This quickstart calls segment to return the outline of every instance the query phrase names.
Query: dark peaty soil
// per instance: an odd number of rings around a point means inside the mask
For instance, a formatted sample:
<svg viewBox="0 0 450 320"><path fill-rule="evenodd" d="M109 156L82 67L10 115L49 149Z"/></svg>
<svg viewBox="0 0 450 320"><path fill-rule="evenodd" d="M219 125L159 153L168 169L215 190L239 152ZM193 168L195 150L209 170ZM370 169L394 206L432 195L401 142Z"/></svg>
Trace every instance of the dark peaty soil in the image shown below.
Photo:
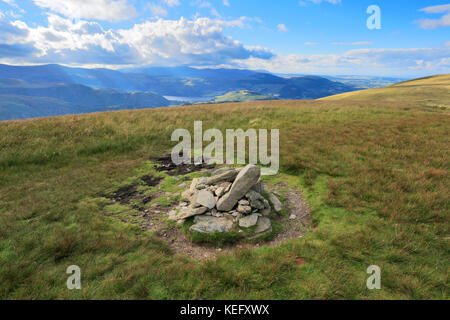
<svg viewBox="0 0 450 320"><path fill-rule="evenodd" d="M158 164L157 171L161 172L165 172L169 175L174 176L181 175L185 175L194 172L200 171L203 169L213 169L216 165L210 165L203 163L198 165L192 164L187 164L175 165L172 161L170 153L160 157L154 158L149 159Z"/></svg>

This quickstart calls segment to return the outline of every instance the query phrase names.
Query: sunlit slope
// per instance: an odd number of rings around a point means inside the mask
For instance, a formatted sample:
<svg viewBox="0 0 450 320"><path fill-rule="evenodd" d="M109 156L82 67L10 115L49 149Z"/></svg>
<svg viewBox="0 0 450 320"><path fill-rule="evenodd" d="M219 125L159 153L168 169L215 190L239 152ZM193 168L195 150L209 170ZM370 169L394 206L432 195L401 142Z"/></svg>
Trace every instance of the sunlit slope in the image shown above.
<svg viewBox="0 0 450 320"><path fill-rule="evenodd" d="M329 101L344 100L354 100L393 101L412 101L425 104L438 105L450 105L450 74L444 74L407 81L386 87L373 89L350 92L331 96L320 99L323 100Z"/></svg>

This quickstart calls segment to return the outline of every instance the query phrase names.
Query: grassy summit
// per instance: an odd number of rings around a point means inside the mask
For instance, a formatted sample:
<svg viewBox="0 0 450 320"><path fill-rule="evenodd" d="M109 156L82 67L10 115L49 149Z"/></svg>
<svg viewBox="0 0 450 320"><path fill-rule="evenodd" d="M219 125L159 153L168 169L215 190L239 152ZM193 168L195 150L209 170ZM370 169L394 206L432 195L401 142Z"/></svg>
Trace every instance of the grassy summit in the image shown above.
<svg viewBox="0 0 450 320"><path fill-rule="evenodd" d="M321 99L326 101L347 100L360 100L383 101L412 101L434 105L450 105L450 74L444 74L399 83L386 87L345 93L323 98Z"/></svg>
<svg viewBox="0 0 450 320"><path fill-rule="evenodd" d="M448 242L450 181L448 156L450 125L448 110L428 105L429 98L440 104L439 96L417 97L418 91L424 94L434 87L441 93L443 85L426 83L412 91L412 81L382 90L389 91L413 92L412 98L404 96L397 101L270 101L99 113L0 123L0 298L65 299L127 299L131 298L154 299L329 299L334 298L371 299L448 299ZM204 129L217 128L223 132L228 128L280 128L281 171L279 175L267 179L271 183L283 182L303 192L310 206L314 229L301 238L290 241L278 247L262 247L252 250L239 250L209 261L199 261L172 252L155 234L106 212L96 199L107 190L147 173L149 156L158 156L171 149L170 135L177 128L192 129L194 120L203 120ZM73 264L80 266L82 274L82 289L69 291L66 287L66 268ZM382 273L382 290L366 289L366 268L371 265L380 265ZM166 182L168 187L180 183L174 180Z"/></svg>

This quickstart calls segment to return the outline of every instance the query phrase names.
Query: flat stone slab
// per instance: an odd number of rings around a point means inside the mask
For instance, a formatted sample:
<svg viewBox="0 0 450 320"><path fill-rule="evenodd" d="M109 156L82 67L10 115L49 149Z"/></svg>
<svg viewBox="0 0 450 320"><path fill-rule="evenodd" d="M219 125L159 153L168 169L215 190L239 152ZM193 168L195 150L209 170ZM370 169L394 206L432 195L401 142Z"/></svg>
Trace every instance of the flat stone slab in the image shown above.
<svg viewBox="0 0 450 320"><path fill-rule="evenodd" d="M190 191L193 193L200 188L204 188L199 186L205 186L207 178L206 177L202 177L200 178L194 178L190 186Z"/></svg>
<svg viewBox="0 0 450 320"><path fill-rule="evenodd" d="M207 208L210 209L214 208L216 204L216 201L212 192L207 190L202 190L197 193L193 202L194 206L202 206Z"/></svg>
<svg viewBox="0 0 450 320"><path fill-rule="evenodd" d="M254 226L257 224L259 216L256 213L249 216L244 217L239 220L239 226L245 228L249 228Z"/></svg>
<svg viewBox="0 0 450 320"><path fill-rule="evenodd" d="M265 217L259 217L255 230L256 235L257 234L265 232L270 231L272 228L270 219Z"/></svg>
<svg viewBox="0 0 450 320"><path fill-rule="evenodd" d="M228 166L223 166L225 167L222 167L215 169L211 171L211 176L214 176L219 175L227 171L232 171L237 170L233 168Z"/></svg>
<svg viewBox="0 0 450 320"><path fill-rule="evenodd" d="M195 224L190 227L190 231L193 232L205 233L224 232L230 231L233 227L233 221L226 218L221 218L210 216L196 216L194 220Z"/></svg>
<svg viewBox="0 0 450 320"><path fill-rule="evenodd" d="M206 183L208 185L212 185L223 182L230 182L234 181L234 180L238 174L238 171L235 170L230 168L230 170L227 170L220 173L207 178Z"/></svg>
<svg viewBox="0 0 450 320"><path fill-rule="evenodd" d="M194 208L189 206L190 207L183 207L179 210L178 211L174 210L171 210L168 214L170 220L174 220L178 221L179 220L183 220L193 216L200 215L204 214L208 209L205 207Z"/></svg>

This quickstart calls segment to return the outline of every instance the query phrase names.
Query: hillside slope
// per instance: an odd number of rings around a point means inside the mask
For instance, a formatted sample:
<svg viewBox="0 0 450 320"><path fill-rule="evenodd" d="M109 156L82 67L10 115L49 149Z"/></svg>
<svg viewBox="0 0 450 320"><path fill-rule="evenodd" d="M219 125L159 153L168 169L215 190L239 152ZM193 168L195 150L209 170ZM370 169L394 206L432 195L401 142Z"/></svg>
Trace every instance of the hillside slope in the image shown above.
<svg viewBox="0 0 450 320"><path fill-rule="evenodd" d="M83 85L68 83L30 83L22 80L14 79L0 79L0 120L22 119L33 117L51 116L123 109L130 109L160 107L170 105L169 101L163 97L157 94L149 92L144 92L130 93L113 90L103 89L94 89Z"/></svg>
<svg viewBox="0 0 450 320"><path fill-rule="evenodd" d="M450 122L447 110L431 110L410 102L287 101L257 101L259 102L123 111L6 122L0 123L0 299L325 299L448 299L448 240L450 179L447 153ZM140 228L144 222L142 215L120 209L109 212L103 210L108 199L98 200L106 191L129 185L137 177L152 174L153 166L149 160L168 152L176 143L170 141L172 132L182 127L191 130L196 120L202 120L205 128L216 128L224 132L229 128L280 129L280 171L277 176L265 178L267 183L294 188L304 197L311 208L313 228L303 237L275 247L262 246L252 250L243 248L209 261L196 261L191 257L177 254L170 248L170 237ZM156 195L145 205L150 209L154 201L161 201L161 215L167 215L163 208L169 202L167 191L180 191L180 181L164 174L165 182L160 188L148 187ZM74 263L82 269L82 290L67 290L65 269ZM367 268L375 264L382 269L382 290L367 290Z"/></svg>
<svg viewBox="0 0 450 320"><path fill-rule="evenodd" d="M211 98L234 91L247 90L254 91L259 94L275 96L285 99L314 99L334 94L356 90L352 86L333 81L320 77L309 76L290 78L284 78L268 73L234 69L199 69L184 67L130 69L125 72L114 70L73 68L57 65L23 66L0 65L0 78L9 78L20 79L32 83L64 83L79 84L95 88L112 89L122 91L151 91L163 96L184 97L204 97Z"/></svg>
<svg viewBox="0 0 450 320"><path fill-rule="evenodd" d="M349 92L320 99L326 101L349 100L394 101L414 101L422 104L441 105L450 105L450 74L444 74L424 78L416 79L395 84L387 87Z"/></svg>

